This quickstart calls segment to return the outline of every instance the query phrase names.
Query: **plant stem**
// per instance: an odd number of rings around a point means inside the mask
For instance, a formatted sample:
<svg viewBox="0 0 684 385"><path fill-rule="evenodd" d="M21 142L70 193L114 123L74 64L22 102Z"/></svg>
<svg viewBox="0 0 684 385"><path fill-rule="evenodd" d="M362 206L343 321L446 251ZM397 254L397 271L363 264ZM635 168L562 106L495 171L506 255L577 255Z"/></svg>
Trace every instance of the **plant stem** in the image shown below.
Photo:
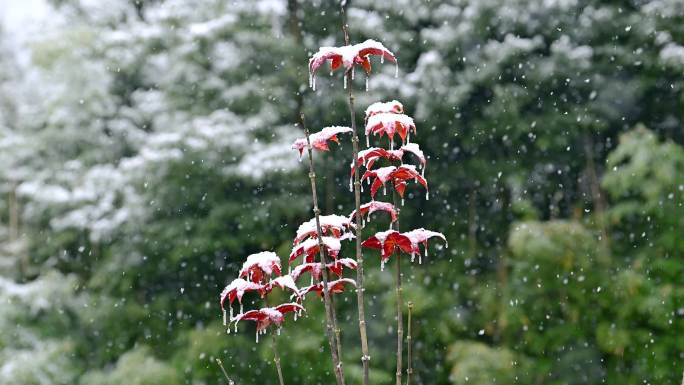
<svg viewBox="0 0 684 385"><path fill-rule="evenodd" d="M411 376L413 372L412 365L412 314L413 304L410 300L408 303L408 320L407 325L408 323L407 338L407 371L406 384L410 385L411 380Z"/></svg>
<svg viewBox="0 0 684 385"><path fill-rule="evenodd" d="M280 362L280 358L277 346L276 338L275 334L271 333L272 339L272 345L274 356L274 362L276 367L280 385L284 385L284 381Z"/></svg>
<svg viewBox="0 0 684 385"><path fill-rule="evenodd" d="M273 331L271 331L272 344L272 348L274 356L274 363L276 367L279 381L279 385L284 385L284 381L282 373L281 362L276 339L276 333ZM269 302L268 297L265 298L266 306L271 306Z"/></svg>
<svg viewBox="0 0 684 385"><path fill-rule="evenodd" d="M585 134L583 139L586 162L586 168L592 199L593 208L595 212L598 226L601 235L600 252L597 259L605 266L610 263L610 239L608 233L608 228L605 214L607 205L603 196L601 189L596 166L594 159L594 145L591 135Z"/></svg>
<svg viewBox="0 0 684 385"><path fill-rule="evenodd" d="M402 374L403 366L402 368L403 348L403 303L402 294L403 290L402 285L401 260L401 252L396 252L396 290L397 334L396 363L396 385L401 385L402 381ZM393 203L397 212L397 219L394 223L394 230L399 231L399 216L400 210L398 204L397 192L393 189Z"/></svg>
<svg viewBox="0 0 684 385"><path fill-rule="evenodd" d="M234 385L234 381L230 379L223 365L221 360L218 358L214 359L220 368L229 385Z"/></svg>
<svg viewBox="0 0 684 385"><path fill-rule="evenodd" d="M356 124L355 115L353 88L351 76L346 76L349 106L350 119L352 131L352 162L354 166L354 189L356 220L356 244L355 255L357 263L357 301L360 337L362 354L361 359L363 367L363 385L369 385L369 363L370 357L368 343L365 313L365 307L364 294L365 290L364 283L364 261L361 246L361 233L363 226L360 207L361 206L359 169L357 160L359 149L359 141ZM341 9L343 20L343 29L345 42L346 46L350 44L348 28L345 17L344 6Z"/></svg>
<svg viewBox="0 0 684 385"><path fill-rule="evenodd" d="M326 317L326 333L328 338L337 384L341 385L345 384L342 366L339 355L340 350L333 332L337 329L334 311L331 296L328 290L328 272L326 267L327 261L325 249L322 238L322 232L320 224L320 210L318 206L318 202L316 188L316 182L313 162L312 147L310 141L308 128L306 126L303 112L300 116L303 130L304 129L307 142L307 149L309 164L309 175L311 183L313 207L314 212L321 259L322 274L323 280L323 293ZM339 331L335 334L339 335Z"/></svg>

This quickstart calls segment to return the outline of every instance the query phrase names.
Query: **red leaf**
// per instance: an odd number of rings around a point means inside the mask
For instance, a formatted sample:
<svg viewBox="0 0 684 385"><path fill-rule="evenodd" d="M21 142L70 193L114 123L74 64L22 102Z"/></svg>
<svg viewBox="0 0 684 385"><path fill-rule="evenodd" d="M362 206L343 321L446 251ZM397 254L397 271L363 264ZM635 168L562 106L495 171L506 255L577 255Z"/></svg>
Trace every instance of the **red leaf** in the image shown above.
<svg viewBox="0 0 684 385"><path fill-rule="evenodd" d="M371 69L368 57L370 55L380 56L393 62L397 62L394 54L378 42L370 39L358 44L338 47L320 47L318 52L313 55L309 61L309 72L311 77L313 77L322 64L329 60L333 61L332 62L331 68L333 71L343 65L346 73L350 71L354 65L361 65L369 74Z"/></svg>
<svg viewBox="0 0 684 385"><path fill-rule="evenodd" d="M410 253L412 250L411 240L409 238L395 230L386 230L388 231L378 232L373 236L365 240L362 244L363 247L371 248L381 250L381 259L384 263L397 249L406 253Z"/></svg>
<svg viewBox="0 0 684 385"><path fill-rule="evenodd" d="M384 202L376 201L371 201L371 202L364 204L360 206L360 210L361 216L370 215L377 211L384 211L389 213L391 217L391 222L396 221L397 217L397 213L395 208L393 204ZM355 215L356 211L354 210L349 216L350 221Z"/></svg>
<svg viewBox="0 0 684 385"><path fill-rule="evenodd" d="M343 276L343 268L347 268L353 270L357 268L358 264L354 259L348 258L340 258L331 263L327 265L328 270L335 274L338 278Z"/></svg>
<svg viewBox="0 0 684 385"><path fill-rule="evenodd" d="M289 312L298 312L305 311L304 307L302 305L295 303L285 303L287 304L282 304L277 306L275 309L282 313L283 315L288 313Z"/></svg>
<svg viewBox="0 0 684 385"><path fill-rule="evenodd" d="M427 252L428 240L433 237L436 237L440 238L446 242L445 236L441 233L428 230L422 228L418 228L404 233L405 236L410 239L411 243L411 259L413 262L415 255L419 255L419 263L422 262L422 258L420 258L420 249L419 245L422 243L425 249L425 254L427 257ZM448 247L448 242L445 246Z"/></svg>
<svg viewBox="0 0 684 385"><path fill-rule="evenodd" d="M241 314L237 315L234 320L236 323L243 320L247 320L256 321L257 325L256 329L258 333L259 332L267 328L271 324L275 324L279 326L283 323L284 319L283 313L282 313L275 308L266 307L258 310L251 310Z"/></svg>
<svg viewBox="0 0 684 385"><path fill-rule="evenodd" d="M382 148L372 147L365 150L359 151L357 155L357 166L365 165L366 169L371 169L375 161L381 158L391 161L400 161L404 151L397 150L393 151L389 151ZM351 174L353 177L355 170L354 166L352 163L351 170Z"/></svg>
<svg viewBox="0 0 684 385"><path fill-rule="evenodd" d="M246 292L253 291L259 292L262 296L265 290L265 286L261 284L247 281L241 278L237 278L224 288L220 296L220 304L222 309L224 309L224 304L227 299L231 305L236 298L241 304L242 298Z"/></svg>
<svg viewBox="0 0 684 385"><path fill-rule="evenodd" d="M253 282L262 282L273 274L277 275L281 275L281 269L280 258L275 253L268 251L264 251L262 252L250 255L244 263L239 273L239 278L247 278Z"/></svg>
<svg viewBox="0 0 684 385"><path fill-rule="evenodd" d="M277 286L281 289L289 289L294 293L298 295L300 289L296 285L294 281L292 276L288 275L284 275L272 280L266 285L266 289L269 293L273 288Z"/></svg>
<svg viewBox="0 0 684 385"><path fill-rule="evenodd" d="M365 120L367 121L369 117L381 113L385 113L402 114L404 111L403 104L395 100L387 102L377 102L372 104L366 109L365 114Z"/></svg>
<svg viewBox="0 0 684 385"><path fill-rule="evenodd" d="M328 282L328 286L330 294L336 294L340 293L344 291L345 285L351 285L356 287L356 284L354 280L347 278L342 278L337 280ZM320 282L313 285L303 288L300 293L302 297L311 292L316 292L319 296L323 297L323 282Z"/></svg>
<svg viewBox="0 0 684 385"><path fill-rule="evenodd" d="M416 171L415 166L402 164L398 167L391 166L379 168L375 170L367 170L361 178L362 181L368 178L375 177L375 179L371 185L371 198L374 198L378 190L381 186L385 186L386 182L391 180L393 182L395 189L403 199L406 181L411 180L415 180L428 190L427 181Z"/></svg>
<svg viewBox="0 0 684 385"><path fill-rule="evenodd" d="M328 141L331 140L339 143L337 136L337 134L350 132L353 130L349 127L337 126L324 127L321 131L308 135L313 149L321 151L329 151ZM307 147L307 143L306 138L299 138L291 145L292 149L298 150L301 157L305 148Z"/></svg>
<svg viewBox="0 0 684 385"><path fill-rule="evenodd" d="M289 257L289 263L292 263L295 259L301 255L305 255L305 262L309 263L315 260L315 255L320 252L319 241L317 238L310 238L305 241L293 247L292 251ZM341 248L340 239L327 236L323 236L322 240L326 251L331 257L336 258Z"/></svg>
<svg viewBox="0 0 684 385"><path fill-rule="evenodd" d="M321 230L322 234L339 238L346 232L353 228L354 226L349 219L343 216L335 215L326 215L324 216L319 216ZM300 225L293 243L296 245L307 238L313 238L317 237L316 219L314 218Z"/></svg>
<svg viewBox="0 0 684 385"><path fill-rule="evenodd" d="M311 263L304 263L295 267L290 274L294 280L298 280L304 272L309 272L315 280L320 280L321 276L321 264L318 262L313 262ZM328 270L339 277L341 277L343 268L344 267L351 269L356 269L357 265L355 260L348 258L340 258L326 265Z"/></svg>
<svg viewBox="0 0 684 385"><path fill-rule="evenodd" d="M398 134L404 143L412 130L416 134L416 127L412 118L404 114L388 113L382 112L370 116L366 123L365 132L366 136L377 135L381 137L386 134L391 141L395 140L393 135Z"/></svg>

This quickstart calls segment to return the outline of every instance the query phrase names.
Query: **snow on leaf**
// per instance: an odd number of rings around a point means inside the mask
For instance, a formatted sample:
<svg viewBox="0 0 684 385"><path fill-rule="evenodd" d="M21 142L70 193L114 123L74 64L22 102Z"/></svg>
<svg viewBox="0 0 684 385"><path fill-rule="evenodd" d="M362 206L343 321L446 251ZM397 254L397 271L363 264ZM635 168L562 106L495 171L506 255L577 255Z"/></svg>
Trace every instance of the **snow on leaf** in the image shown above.
<svg viewBox="0 0 684 385"><path fill-rule="evenodd" d="M386 230L388 231L379 232L365 240L362 244L363 247L381 250L381 260L383 263L388 260L391 255L398 249L406 253L411 253L412 249L412 244L410 239L403 234L395 230Z"/></svg>
<svg viewBox="0 0 684 385"><path fill-rule="evenodd" d="M297 303L284 303L286 304L277 305L275 309L280 312L284 315L290 312L298 312L305 311L305 308L301 305Z"/></svg>
<svg viewBox="0 0 684 385"><path fill-rule="evenodd" d="M416 255L420 255L420 243L427 249L427 240L433 237L438 237L446 242L445 236L440 233L420 228L403 233L400 233L395 230L389 230L377 233L363 242L362 245L364 247L381 250L381 261L385 263L395 251L401 251L411 255L412 262Z"/></svg>
<svg viewBox="0 0 684 385"><path fill-rule="evenodd" d="M387 59L396 63L395 55L380 43L370 39L358 44L336 47L320 47L318 51L309 59L309 75L310 85L315 91L315 73L325 62L330 61L331 72L343 66L345 74L351 71L355 65L361 65L368 75L371 71L371 65L369 59L370 55L380 56L382 60Z"/></svg>
<svg viewBox="0 0 684 385"><path fill-rule="evenodd" d="M413 154L418 158L422 166L424 167L426 163L426 159L423 152L422 151L417 143L409 143L404 145L399 149L403 152L408 152L412 153Z"/></svg>
<svg viewBox="0 0 684 385"><path fill-rule="evenodd" d="M327 264L327 268L333 273L339 277L342 277L343 273L343 268L345 268L354 270L358 267L358 263L354 259L348 258L340 258L331 263Z"/></svg>
<svg viewBox="0 0 684 385"><path fill-rule="evenodd" d="M303 263L297 266L291 271L290 276L292 276L293 280L297 281L305 272L309 272L315 280L319 280L321 276L321 264L317 262L310 262L308 263Z"/></svg>
<svg viewBox="0 0 684 385"><path fill-rule="evenodd" d="M377 211L384 211L389 213L391 217L392 222L396 221L397 217L397 213L395 208L393 204L385 202L376 201L372 201L367 203L360 206L360 212L362 216L370 215ZM355 217L356 211L355 209L349 216L350 220Z"/></svg>
<svg viewBox="0 0 684 385"><path fill-rule="evenodd" d="M261 284L247 281L241 278L235 279L229 284L224 288L220 295L220 304L223 311L224 305L227 299L231 305L236 298L240 304L242 299L242 298L246 292L253 291L259 292L262 295L264 292L265 286Z"/></svg>
<svg viewBox="0 0 684 385"><path fill-rule="evenodd" d="M309 139L311 143L312 148L321 151L328 151L329 149L328 141L333 141L339 143L337 136L338 134L352 132L352 128L341 126L330 126L324 128L320 131L309 135ZM292 145L292 149L298 150L301 157L305 148L307 147L307 142L306 138L298 138Z"/></svg>
<svg viewBox="0 0 684 385"><path fill-rule="evenodd" d="M404 114L386 113L383 112L375 114L369 117L366 123L365 130L365 136L377 135L381 138L383 135L387 135L392 142L396 133L397 133L403 142L406 142L407 138L412 130L415 135L416 131L416 127L412 118Z"/></svg>
<svg viewBox="0 0 684 385"><path fill-rule="evenodd" d="M374 177L375 179L371 185L371 198L374 198L379 188L385 186L386 182L391 181L394 185L394 187L397 192L403 198L406 185L408 180L415 180L427 189L428 189L427 181L417 172L415 166L402 164L401 166L397 167L391 166L379 168L375 170L367 170L361 178L362 181L368 178Z"/></svg>
<svg viewBox="0 0 684 385"><path fill-rule="evenodd" d="M283 313L282 313L274 308L267 307L256 310L251 310L237 315L234 319L235 323L244 320L248 320L257 322L257 328L256 326L257 333L262 331L272 324L279 326L283 323L284 319Z"/></svg>
<svg viewBox="0 0 684 385"><path fill-rule="evenodd" d="M264 251L250 255L244 263L239 273L239 278L247 278L253 282L262 282L265 278L269 277L275 273L275 275L281 275L281 267L280 258L274 252Z"/></svg>
<svg viewBox="0 0 684 385"><path fill-rule="evenodd" d="M347 278L343 278L336 280L328 282L329 294L336 294L344 292L345 286L350 285L356 287L356 283L353 279ZM303 296L311 292L316 292L319 296L323 297L323 282L320 282L313 285L306 287L301 290L300 295Z"/></svg>
<svg viewBox="0 0 684 385"><path fill-rule="evenodd" d="M433 237L437 237L441 239L446 242L445 236L441 233L424 229L425 228L419 228L403 233L411 242L411 250L412 262L416 255L420 255L420 249L419 245L423 244L425 251L425 255L427 255L428 240ZM447 245L448 248L448 242Z"/></svg>
<svg viewBox="0 0 684 385"><path fill-rule="evenodd" d="M365 112L365 120L367 121L369 117L381 113L385 113L402 114L404 111L403 105L399 101L393 100L388 102L376 102L368 106Z"/></svg>
<svg viewBox="0 0 684 385"><path fill-rule="evenodd" d="M264 332L267 327L272 324L277 326L281 326L284 320L284 315L290 312L298 313L304 311L305 311L304 307L296 303L287 303L272 307L266 307L256 310L251 310L237 315L233 320L237 328L237 322L244 320L248 320L257 322L256 332L257 330L257 343L258 341L258 335L260 332Z"/></svg>
<svg viewBox="0 0 684 385"><path fill-rule="evenodd" d="M382 148L372 147L358 152L356 166L359 167L363 164L367 170L371 169L377 160L381 158L391 161L401 161L406 152L412 153L419 159L421 167L425 168L426 159L418 144L414 143L409 143L396 150L386 150ZM353 176L355 172L354 164L350 165L351 171L351 175Z"/></svg>
<svg viewBox="0 0 684 385"><path fill-rule="evenodd" d="M266 286L266 290L270 292L276 286L282 289L288 289L297 294L299 293L299 289L296 285L291 275L284 275L271 280Z"/></svg>
<svg viewBox="0 0 684 385"><path fill-rule="evenodd" d="M365 150L359 151L357 157L357 161L356 166L365 165L366 169L371 169L375 162L376 161L381 158L391 161L400 161L404 152L397 150L393 151L389 151L382 148L372 147ZM351 175L353 176L356 170L353 163L351 166Z"/></svg>
<svg viewBox="0 0 684 385"><path fill-rule="evenodd" d="M322 271L320 262L312 262L310 263L304 263L295 267L290 274L295 281L299 279L304 273L309 272L315 280L320 280ZM343 268L356 269L357 265L356 261L350 258L340 258L326 265L328 270L339 277L341 277L343 272Z"/></svg>
<svg viewBox="0 0 684 385"><path fill-rule="evenodd" d="M354 226L349 219L343 216L331 214L331 215L319 216L321 230L322 234L335 237L340 238L344 232L348 230ZM294 244L298 244L308 237L313 238L317 237L316 219L314 217L308 221L301 224L298 229L295 237Z"/></svg>
<svg viewBox="0 0 684 385"><path fill-rule="evenodd" d="M301 255L305 255L305 263L314 262L315 256L320 250L319 243L319 239L315 238L310 238L299 244L294 246L289 257L289 263L292 263L295 259ZM326 253L335 259L339 253L341 246L340 239L346 239L349 237L338 238L327 236L321 237Z"/></svg>

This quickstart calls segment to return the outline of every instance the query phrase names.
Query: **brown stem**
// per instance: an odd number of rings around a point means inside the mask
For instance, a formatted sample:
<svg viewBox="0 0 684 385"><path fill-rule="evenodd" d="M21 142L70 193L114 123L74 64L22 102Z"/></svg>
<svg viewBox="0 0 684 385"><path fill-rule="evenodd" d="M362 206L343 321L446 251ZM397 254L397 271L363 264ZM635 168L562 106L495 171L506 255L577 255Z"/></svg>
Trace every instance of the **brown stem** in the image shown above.
<svg viewBox="0 0 684 385"><path fill-rule="evenodd" d="M592 196L592 201L596 215L599 229L601 236L601 252L598 259L605 264L609 263L610 240L608 234L608 229L605 216L606 207L606 203L600 187L600 182L597 174L593 151L594 144L591 135L585 133L584 138L584 149L586 160L586 165L590 189Z"/></svg>
<svg viewBox="0 0 684 385"><path fill-rule="evenodd" d="M412 365L412 314L413 304L410 300L408 303L408 320L407 325L408 323L407 338L407 369L406 384L410 385L411 380L411 376L413 372Z"/></svg>
<svg viewBox="0 0 684 385"><path fill-rule="evenodd" d="M396 290L397 334L396 363L396 385L401 385L403 368L402 369L403 349L403 303L402 294L403 290L402 285L401 260L401 252L396 252ZM398 204L398 193L393 189L393 201L395 208L397 211L397 219L394 223L394 230L399 231L399 219L400 210Z"/></svg>
<svg viewBox="0 0 684 385"><path fill-rule="evenodd" d="M229 377L223 365L221 360L218 358L214 359L220 368L229 385L234 385L234 381Z"/></svg>
<svg viewBox="0 0 684 385"><path fill-rule="evenodd" d="M279 382L280 385L284 385L284 381L282 371L280 360L280 358L277 346L276 338L275 334L271 333L272 337L272 345L274 356L274 361L277 371Z"/></svg>
<svg viewBox="0 0 684 385"><path fill-rule="evenodd" d="M478 226L477 221L477 189L474 185L470 191L469 197L468 210L468 252L469 258L474 258L477 250L477 230Z"/></svg>
<svg viewBox="0 0 684 385"><path fill-rule="evenodd" d="M282 373L281 362L279 353L277 345L276 336L275 332L271 331L272 343L272 348L274 356L274 363L276 367L277 372L279 381L279 385L284 385L284 381ZM266 297L265 302L267 306L271 307L268 297Z"/></svg>
<svg viewBox="0 0 684 385"><path fill-rule="evenodd" d="M342 366L340 359L338 345L333 332L337 329L331 297L328 288L328 272L326 267L327 263L325 248L322 237L322 232L320 222L320 210L318 206L318 201L316 189L316 182L313 162L312 147L310 141L308 128L305 123L304 114L300 115L302 127L304 129L307 142L307 149L309 164L309 175L311 183L313 207L314 212L321 259L321 266L323 281L323 293L326 317L326 333L329 343L337 384L341 385L345 384Z"/></svg>
<svg viewBox="0 0 684 385"><path fill-rule="evenodd" d="M350 120L352 131L352 162L354 166L354 189L356 220L356 244L355 255L357 263L357 301L360 337L362 354L361 358L363 367L363 385L369 385L369 364L370 356L368 344L365 310L364 291L365 293L364 280L364 261L361 246L361 234L363 226L360 207L361 205L359 171L357 160L359 149L359 141L356 124L355 115L354 99L351 76L346 76L349 105ZM348 26L345 18L344 5L341 9L343 20L343 30L346 45L349 45L349 39Z"/></svg>

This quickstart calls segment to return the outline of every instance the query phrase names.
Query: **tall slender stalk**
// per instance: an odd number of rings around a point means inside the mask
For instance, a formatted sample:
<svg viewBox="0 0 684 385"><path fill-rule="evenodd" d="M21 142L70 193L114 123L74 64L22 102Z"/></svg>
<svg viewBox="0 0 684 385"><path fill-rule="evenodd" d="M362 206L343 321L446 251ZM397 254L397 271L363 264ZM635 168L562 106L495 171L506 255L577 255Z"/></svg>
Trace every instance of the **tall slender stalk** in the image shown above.
<svg viewBox="0 0 684 385"><path fill-rule="evenodd" d="M276 367L277 372L279 381L279 385L284 385L284 381L283 377L280 357L277 344L276 334L271 330L272 344L272 349L274 357L274 363ZM271 306L267 297L265 301L267 306Z"/></svg>
<svg viewBox="0 0 684 385"><path fill-rule="evenodd" d="M402 374L403 366L402 368L403 352L403 300L402 296L403 292L402 284L401 261L401 253L396 253L396 295L397 329L396 367L396 385L401 385L402 381ZM394 223L394 230L399 231L399 218L400 210L398 204L397 192L393 190L393 203L397 212L397 219Z"/></svg>
<svg viewBox="0 0 684 385"><path fill-rule="evenodd" d="M284 385L284 381L280 362L280 358L277 346L277 343L275 334L271 333L272 337L272 345L274 356L274 361L277 371L279 382L280 385Z"/></svg>
<svg viewBox="0 0 684 385"><path fill-rule="evenodd" d="M369 385L369 364L370 356L368 344L366 321L365 315L364 286L364 261L361 249L361 232L363 227L363 223L360 208L361 204L359 167L357 161L359 150L359 141L356 124L355 113L353 89L351 76L346 76L347 87L348 91L348 102L350 117L350 125L352 129L352 163L354 167L354 181L353 185L355 201L356 223L356 242L355 255L357 263L357 303L362 355L361 359L363 367L363 385ZM344 5L342 5L341 9L343 21L343 28L345 42L346 46L350 44L348 29L345 16Z"/></svg>
<svg viewBox="0 0 684 385"><path fill-rule="evenodd" d="M411 380L411 376L413 372L412 363L412 316L413 304L410 300L408 303L408 319L407 323L408 327L407 334L407 369L406 384L410 385Z"/></svg>
<svg viewBox="0 0 684 385"><path fill-rule="evenodd" d="M215 360L217 364L220 368L224 376L228 382L228 385L234 385L234 381L229 377L223 365L221 360L218 358L215 359Z"/></svg>
<svg viewBox="0 0 684 385"><path fill-rule="evenodd" d="M608 233L608 228L606 218L606 203L601 191L599 178L598 178L596 165L594 159L594 145L591 135L585 134L583 140L586 163L586 168L590 190L592 197L593 208L596 214L597 222L601 237L599 258L597 259L604 265L610 264L610 239Z"/></svg>
<svg viewBox="0 0 684 385"><path fill-rule="evenodd" d="M318 206L318 201L316 189L316 179L313 162L312 146L311 146L308 129L305 123L304 115L302 112L300 116L302 127L304 130L307 143L307 149L309 164L309 176L311 183L313 207L315 218L320 253L323 282L323 293L326 317L326 332L330 347L336 380L338 385L344 385L345 383L342 365L339 354L341 350L338 348L339 334L336 324L334 309L331 296L328 289L328 282L327 259L322 237L322 232L320 222L320 210Z"/></svg>

